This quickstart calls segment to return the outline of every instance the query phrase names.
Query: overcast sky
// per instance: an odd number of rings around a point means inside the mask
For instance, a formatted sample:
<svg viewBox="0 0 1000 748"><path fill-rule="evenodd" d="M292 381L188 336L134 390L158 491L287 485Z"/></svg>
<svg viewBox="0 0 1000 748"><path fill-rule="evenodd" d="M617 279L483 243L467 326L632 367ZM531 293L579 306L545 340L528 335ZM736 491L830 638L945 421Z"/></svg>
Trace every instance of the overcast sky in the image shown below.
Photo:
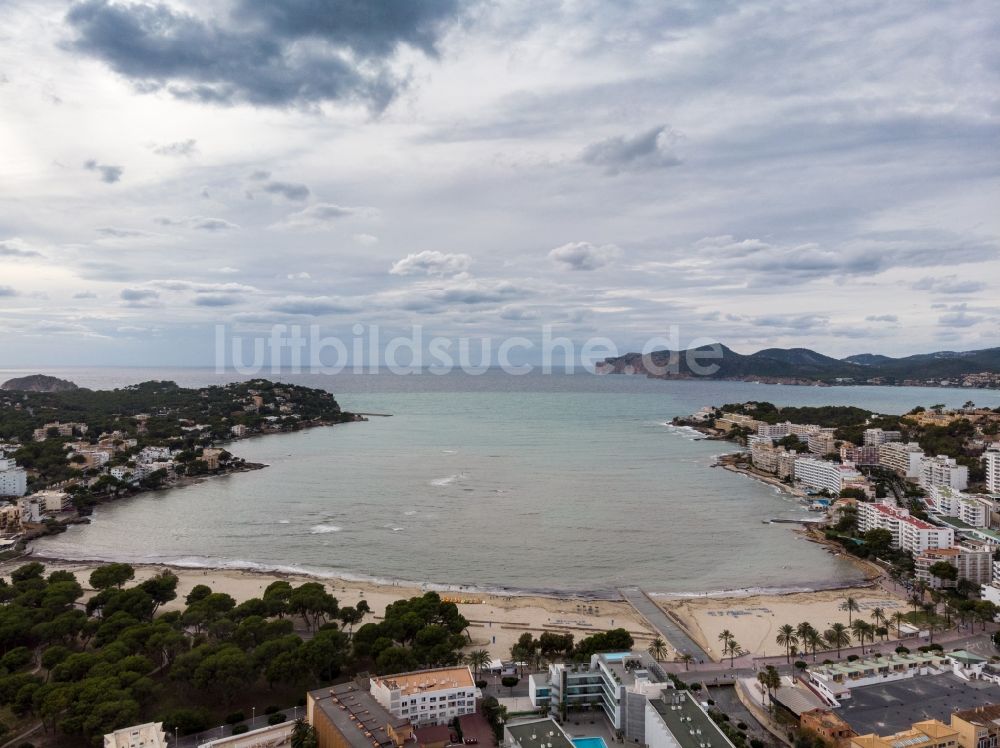
<svg viewBox="0 0 1000 748"><path fill-rule="evenodd" d="M682 343L709 336L745 353L767 346L805 346L836 356L871 351L895 354L997 346L1000 300L1000 10L995 2L606 2L378 2L371 0L208 0L177 2L5 0L0 6L0 366L96 364L211 365L214 325L241 331L265 330L274 323L316 324L343 336L358 322L392 331L421 323L429 336L538 336L544 323L577 340L603 334L627 351L679 324Z"/></svg>

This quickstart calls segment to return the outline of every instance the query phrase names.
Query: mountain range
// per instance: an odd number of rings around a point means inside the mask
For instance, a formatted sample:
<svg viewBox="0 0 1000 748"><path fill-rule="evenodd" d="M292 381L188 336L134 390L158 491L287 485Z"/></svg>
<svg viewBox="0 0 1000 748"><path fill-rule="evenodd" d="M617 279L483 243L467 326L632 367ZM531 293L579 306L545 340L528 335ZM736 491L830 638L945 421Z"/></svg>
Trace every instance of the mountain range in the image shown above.
<svg viewBox="0 0 1000 748"><path fill-rule="evenodd" d="M900 384L904 382L935 383L960 380L968 375L984 373L997 375L997 379L991 386L1000 386L1000 347L971 351L942 351L896 358L872 353L864 353L837 359L806 348L769 348L750 354L741 354L721 344L679 351L657 350L645 357L636 352L606 359L599 365L602 370L618 373L637 373L664 379L685 379L703 376L692 370L691 363L703 366L715 364L718 368L708 378L771 381L795 383L831 383L849 380L860 383ZM721 357L710 356L712 349L721 351Z"/></svg>

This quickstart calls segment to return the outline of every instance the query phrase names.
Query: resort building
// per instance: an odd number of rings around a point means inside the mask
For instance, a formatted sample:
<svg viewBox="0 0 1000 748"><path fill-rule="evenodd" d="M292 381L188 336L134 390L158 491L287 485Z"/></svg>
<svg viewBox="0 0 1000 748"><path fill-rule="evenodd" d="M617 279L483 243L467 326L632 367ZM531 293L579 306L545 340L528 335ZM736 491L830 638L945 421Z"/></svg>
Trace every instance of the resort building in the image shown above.
<svg viewBox="0 0 1000 748"><path fill-rule="evenodd" d="M829 428L823 428L809 434L807 440L807 445L810 453L821 456L836 452L836 441L834 437L835 429Z"/></svg>
<svg viewBox="0 0 1000 748"><path fill-rule="evenodd" d="M984 453L983 457L985 468L987 490L992 494L1000 494L1000 445L994 444Z"/></svg>
<svg viewBox="0 0 1000 748"><path fill-rule="evenodd" d="M992 551L987 549L975 550L959 546L948 548L930 549L914 557L915 579L932 588L954 588L957 584L957 580L942 579L930 574L930 567L939 562L945 561L957 569L957 579L967 579L978 587L991 583L993 570Z"/></svg>
<svg viewBox="0 0 1000 748"><path fill-rule="evenodd" d="M513 748L577 748L571 739L563 729L553 718L547 718L512 724L506 724L504 728L504 745Z"/></svg>
<svg viewBox="0 0 1000 748"><path fill-rule="evenodd" d="M849 443L844 443L840 449L840 457L842 462L857 465L870 466L879 464L879 447L875 445L856 446Z"/></svg>
<svg viewBox="0 0 1000 748"><path fill-rule="evenodd" d="M704 710L691 692L682 690L672 690L659 698L647 700L644 705L645 716L643 736L639 741L650 748L733 748L733 744Z"/></svg>
<svg viewBox="0 0 1000 748"><path fill-rule="evenodd" d="M0 456L0 496L9 497L19 497L27 494L27 475L25 470L17 466L14 459Z"/></svg>
<svg viewBox="0 0 1000 748"><path fill-rule="evenodd" d="M757 435L773 439L780 439L790 434L789 428L791 424L788 422L775 424L762 423L757 427Z"/></svg>
<svg viewBox="0 0 1000 748"><path fill-rule="evenodd" d="M458 716L475 713L476 709L476 700L480 695L468 666L424 670L385 676L376 676L371 679L371 696L395 717L407 719L417 726L428 724L446 724Z"/></svg>
<svg viewBox="0 0 1000 748"><path fill-rule="evenodd" d="M910 678L920 675L935 675L947 672L950 666L945 656L938 654L917 652L908 654L895 654L858 660L851 662L846 661L828 665L810 666L806 672L809 686L832 706L837 706L850 697L850 689Z"/></svg>
<svg viewBox="0 0 1000 748"><path fill-rule="evenodd" d="M796 453L787 451L784 447L775 447L765 442L757 442L751 445L751 455L754 467L761 471L775 474L781 477L789 477L794 474L794 463L797 457Z"/></svg>
<svg viewBox="0 0 1000 748"><path fill-rule="evenodd" d="M888 442L879 445L879 464L895 472L902 477L914 479L920 477L921 463L925 455L917 443Z"/></svg>
<svg viewBox="0 0 1000 748"><path fill-rule="evenodd" d="M864 431L863 438L863 444L866 446L873 446L877 447L885 443L901 441L902 436L900 431L886 431L880 428L869 428Z"/></svg>
<svg viewBox="0 0 1000 748"><path fill-rule="evenodd" d="M73 507L72 499L69 494L64 491L50 489L36 492L30 495L29 499L37 501L41 512L52 514L71 510Z"/></svg>
<svg viewBox="0 0 1000 748"><path fill-rule="evenodd" d="M408 719L395 716L378 703L363 681L350 682L308 692L306 706L306 720L316 731L318 748L398 748L413 738L413 727Z"/></svg>
<svg viewBox="0 0 1000 748"><path fill-rule="evenodd" d="M33 440L37 442L45 441L52 434L59 437L71 437L75 435L84 436L88 430L87 424L74 422L68 423L61 423L57 422L47 423L42 427L38 428L33 431Z"/></svg>
<svg viewBox="0 0 1000 748"><path fill-rule="evenodd" d="M941 455L934 457L926 457L921 460L920 467L919 484L926 489L934 487L949 487L956 490L964 490L968 484L968 468L957 464L956 459Z"/></svg>
<svg viewBox="0 0 1000 748"><path fill-rule="evenodd" d="M962 748L995 748L1000 742L1000 704L991 704L954 712L951 718L951 726L957 733L957 743Z"/></svg>
<svg viewBox="0 0 1000 748"><path fill-rule="evenodd" d="M664 672L647 652L595 653L588 665L554 664L549 666L547 697L550 710L561 715L582 708L601 709L611 724L629 737L640 737L643 728L645 701L672 687ZM541 689L536 682L534 707L544 706Z"/></svg>
<svg viewBox="0 0 1000 748"><path fill-rule="evenodd" d="M949 527L939 527L912 517L908 510L896 507L888 503L876 502L863 502L858 504L858 528L861 533L874 529L886 529L893 535L892 546L916 554L922 553L931 548L948 548L954 545L955 530Z"/></svg>
<svg viewBox="0 0 1000 748"><path fill-rule="evenodd" d="M888 736L880 736L873 734L858 736L851 739L851 748L955 748L958 740L958 733L954 728L935 719L914 723L911 728Z"/></svg>
<svg viewBox="0 0 1000 748"><path fill-rule="evenodd" d="M864 482L863 476L852 467L822 459L799 457L795 462L795 480L806 486L822 490L826 490L836 496L850 483Z"/></svg>
<svg viewBox="0 0 1000 748"><path fill-rule="evenodd" d="M167 748L167 742L162 723L156 722L120 729L104 736L104 748Z"/></svg>
<svg viewBox="0 0 1000 748"><path fill-rule="evenodd" d="M935 514L944 517L954 517L973 527L985 528L990 526L990 516L993 509L992 501L984 497L966 494L946 486L934 486L929 489L927 497L925 501L929 510Z"/></svg>

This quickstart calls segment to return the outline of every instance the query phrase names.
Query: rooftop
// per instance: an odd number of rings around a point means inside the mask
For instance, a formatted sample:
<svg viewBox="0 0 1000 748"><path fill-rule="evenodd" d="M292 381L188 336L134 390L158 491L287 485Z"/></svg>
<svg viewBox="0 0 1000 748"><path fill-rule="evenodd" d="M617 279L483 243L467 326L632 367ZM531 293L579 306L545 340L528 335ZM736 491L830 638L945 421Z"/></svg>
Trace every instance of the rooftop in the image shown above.
<svg viewBox="0 0 1000 748"><path fill-rule="evenodd" d="M523 748L576 748L570 739L560 726L551 718L510 725L506 727L512 738Z"/></svg>
<svg viewBox="0 0 1000 748"><path fill-rule="evenodd" d="M657 712L681 748L732 748L732 745L718 727L688 692L679 690L671 692L662 699L650 700L650 704Z"/></svg>
<svg viewBox="0 0 1000 748"><path fill-rule="evenodd" d="M986 705L981 705L976 707L955 712L954 716L962 720L975 724L980 724L993 723L997 720L1000 720L1000 704L990 704Z"/></svg>
<svg viewBox="0 0 1000 748"><path fill-rule="evenodd" d="M381 706L368 691L360 688L354 681L310 692L309 696L314 701L314 708L326 717L344 737L353 748L389 748L395 744L388 734L386 727L400 728L409 724L408 720L395 717Z"/></svg>
<svg viewBox="0 0 1000 748"><path fill-rule="evenodd" d="M474 688L474 681L468 665L463 667L442 668L411 672L372 678L372 684L380 684L390 690L399 690L404 696L428 692L433 690L464 687Z"/></svg>
<svg viewBox="0 0 1000 748"><path fill-rule="evenodd" d="M104 744L106 748L160 748L166 745L165 734L161 723L152 722L121 729L104 736Z"/></svg>

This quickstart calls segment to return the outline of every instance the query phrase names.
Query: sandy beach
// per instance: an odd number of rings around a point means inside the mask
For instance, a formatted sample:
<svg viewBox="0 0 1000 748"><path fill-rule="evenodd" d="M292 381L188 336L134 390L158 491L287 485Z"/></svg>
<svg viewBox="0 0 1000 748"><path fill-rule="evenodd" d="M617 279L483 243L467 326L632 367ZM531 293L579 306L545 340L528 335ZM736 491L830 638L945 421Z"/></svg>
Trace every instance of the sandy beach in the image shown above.
<svg viewBox="0 0 1000 748"><path fill-rule="evenodd" d="M461 613L470 621L471 649L485 649L496 658L509 658L511 647L526 630L537 636L544 631L573 634L577 640L597 632L619 627L626 628L635 638L637 648L645 648L655 635L633 609L623 601L597 601L566 597L508 596L458 592L440 592L442 596L457 603ZM195 585L204 584L216 591L231 595L238 602L262 595L267 586L277 580L285 580L295 585L311 581L322 582L342 605L353 605L365 598L373 612L367 620L380 620L387 605L398 599L421 595L424 591L418 586L393 585L271 572L135 564L135 582L140 582L168 568L178 576L177 598L159 609L164 612L183 609L185 597ZM7 576L18 566L35 560L45 564L48 573L62 568L74 573L86 592L85 599L94 593L88 582L89 575L100 563L66 561L32 555L0 564L0 576Z"/></svg>
<svg viewBox="0 0 1000 748"><path fill-rule="evenodd" d="M657 598L661 607L681 621L691 636L717 661L721 656L721 645L717 636L727 628L745 651L757 655L778 655L785 651L775 643L778 628L786 623L795 626L806 620L822 633L834 622L848 623L848 613L838 609L847 596L855 598L861 610L853 616L862 617L871 623L870 614L874 608L881 607L887 616L898 610L906 611L910 609L905 598L893 595L878 587L859 587L854 588L772 595L760 595L741 597Z"/></svg>

